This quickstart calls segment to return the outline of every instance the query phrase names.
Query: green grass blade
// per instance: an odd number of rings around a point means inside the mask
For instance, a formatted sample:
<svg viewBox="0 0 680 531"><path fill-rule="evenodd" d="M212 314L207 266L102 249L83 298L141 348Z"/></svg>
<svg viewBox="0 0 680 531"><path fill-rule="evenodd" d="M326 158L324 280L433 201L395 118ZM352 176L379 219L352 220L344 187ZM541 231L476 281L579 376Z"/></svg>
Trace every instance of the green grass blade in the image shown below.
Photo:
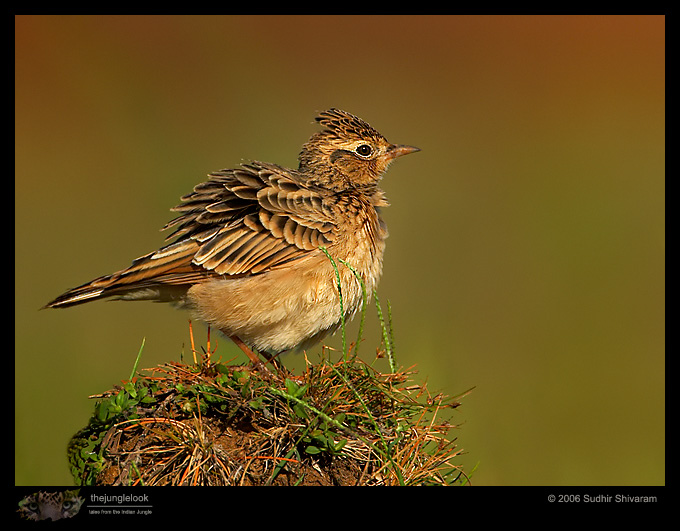
<svg viewBox="0 0 680 531"><path fill-rule="evenodd" d="M339 272L337 265L335 261L326 248L322 246L320 249L326 256L330 261L333 268L335 272L337 283L337 287L339 295L340 307L341 320L342 340L342 345L343 355L346 359L347 354L346 335L345 319L343 302L342 289L340 277Z"/></svg>
<svg viewBox="0 0 680 531"><path fill-rule="evenodd" d="M339 260L341 263L350 269L357 279L359 281L362 292L362 302L361 315L359 329L355 346L355 350L354 355L356 356L358 352L359 347L363 333L365 321L366 312L367 308L367 295L365 283L356 269L348 263L343 260Z"/></svg>
<svg viewBox="0 0 680 531"><path fill-rule="evenodd" d="M394 356L392 343L390 339L391 331L391 311L390 309L389 322L390 331L388 330L388 326L385 321L379 299L375 290L374 291L374 296L382 331L383 338L389 363L391 372L396 374L397 370L396 361ZM389 301L388 303L388 310L389 308Z"/></svg>
<svg viewBox="0 0 680 531"><path fill-rule="evenodd" d="M140 361L142 352L145 344L145 338L143 338L142 343L138 352L132 371L129 379L131 382L133 378L137 371L138 366Z"/></svg>

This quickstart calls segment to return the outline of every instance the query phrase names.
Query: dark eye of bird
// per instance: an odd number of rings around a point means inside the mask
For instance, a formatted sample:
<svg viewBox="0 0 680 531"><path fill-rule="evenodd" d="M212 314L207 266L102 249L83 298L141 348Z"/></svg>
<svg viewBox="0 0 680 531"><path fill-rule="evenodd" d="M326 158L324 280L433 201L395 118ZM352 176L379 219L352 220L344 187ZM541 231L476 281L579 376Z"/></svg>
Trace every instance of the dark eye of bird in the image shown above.
<svg viewBox="0 0 680 531"><path fill-rule="evenodd" d="M356 152L360 155L365 157L366 156L370 155L372 151L371 147L368 145L364 144L362 145L361 145L356 148Z"/></svg>

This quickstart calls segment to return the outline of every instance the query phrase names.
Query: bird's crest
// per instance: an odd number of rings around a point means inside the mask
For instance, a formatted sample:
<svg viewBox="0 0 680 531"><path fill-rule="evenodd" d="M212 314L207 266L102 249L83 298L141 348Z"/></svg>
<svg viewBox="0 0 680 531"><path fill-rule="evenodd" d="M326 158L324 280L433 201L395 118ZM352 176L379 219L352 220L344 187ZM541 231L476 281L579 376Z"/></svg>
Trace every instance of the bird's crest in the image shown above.
<svg viewBox="0 0 680 531"><path fill-rule="evenodd" d="M346 138L352 136L362 139L385 139L380 133L363 120L345 111L334 108L321 112L317 116L315 120L326 128L326 133L336 137Z"/></svg>

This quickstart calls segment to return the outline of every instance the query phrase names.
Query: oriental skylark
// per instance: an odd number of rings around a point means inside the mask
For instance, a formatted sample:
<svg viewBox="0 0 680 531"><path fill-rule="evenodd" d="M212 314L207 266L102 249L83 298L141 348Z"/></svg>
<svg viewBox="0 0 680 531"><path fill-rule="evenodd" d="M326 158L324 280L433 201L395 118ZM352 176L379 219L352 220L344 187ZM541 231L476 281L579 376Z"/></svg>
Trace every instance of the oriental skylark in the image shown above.
<svg viewBox="0 0 680 531"><path fill-rule="evenodd" d="M288 169L271 163L253 162L209 174L209 180L197 185L173 210L180 214L163 228L174 229L163 248L135 259L130 267L71 289L47 304L45 308L63 308L103 298L162 301L190 310L197 317L234 340L255 363L259 361L252 348L268 357L288 350L306 348L340 327L341 310L336 271L328 255L334 259L340 279L344 316L347 321L357 312L363 301L361 284L347 264L361 277L369 298L381 275L387 229L379 213L388 203L378 184L393 159L419 150L412 146L392 144L367 123L349 113L335 108L320 113L316 119L324 129L314 134L301 148L298 169Z"/></svg>

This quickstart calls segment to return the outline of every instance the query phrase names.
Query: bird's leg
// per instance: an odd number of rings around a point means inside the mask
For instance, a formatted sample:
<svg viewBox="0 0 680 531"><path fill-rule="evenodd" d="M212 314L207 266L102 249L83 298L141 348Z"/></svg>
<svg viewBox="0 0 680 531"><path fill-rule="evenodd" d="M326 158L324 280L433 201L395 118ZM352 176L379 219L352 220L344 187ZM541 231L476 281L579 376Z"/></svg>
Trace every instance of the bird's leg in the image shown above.
<svg viewBox="0 0 680 531"><path fill-rule="evenodd" d="M258 356L244 343L241 339L234 335L230 336L230 338L246 355L250 359L254 366L258 370L262 370L265 372L270 372L265 366Z"/></svg>

